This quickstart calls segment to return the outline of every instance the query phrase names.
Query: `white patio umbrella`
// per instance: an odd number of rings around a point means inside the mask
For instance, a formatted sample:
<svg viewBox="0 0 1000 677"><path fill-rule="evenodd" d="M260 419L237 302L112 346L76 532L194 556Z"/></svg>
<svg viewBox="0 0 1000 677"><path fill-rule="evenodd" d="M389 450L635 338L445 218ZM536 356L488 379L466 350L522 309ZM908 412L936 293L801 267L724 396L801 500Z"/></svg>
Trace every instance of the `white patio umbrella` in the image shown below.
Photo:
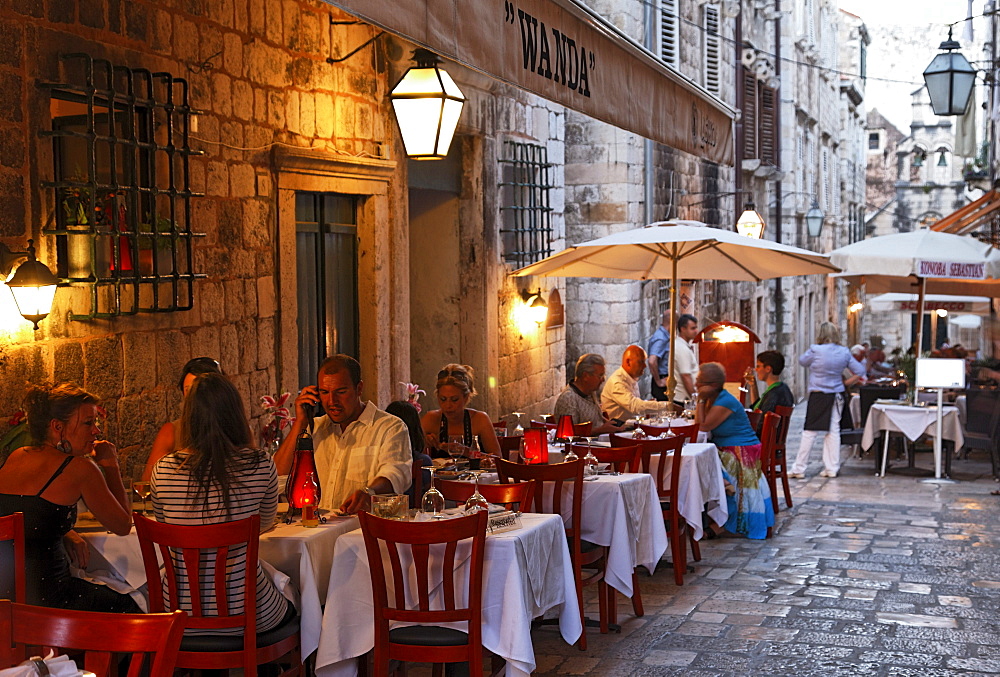
<svg viewBox="0 0 1000 677"><path fill-rule="evenodd" d="M948 321L949 325L953 325L963 329L977 329L981 327L982 323L982 317L971 314L962 314L964 315L949 316Z"/></svg>
<svg viewBox="0 0 1000 677"><path fill-rule="evenodd" d="M1000 253L990 245L969 237L923 229L915 231L872 238L841 247L830 253L830 261L844 271L840 277L865 284L867 291L914 291L918 293L918 316L916 352L918 356L922 345L925 297L927 293L953 294L970 294L980 296L1000 295Z"/></svg>
<svg viewBox="0 0 1000 677"><path fill-rule="evenodd" d="M678 278L707 280L758 281L777 277L828 273L837 271L825 255L761 239L754 239L725 230L709 227L702 222L677 220L653 223L641 228L616 233L577 245L513 272L515 276L553 276L634 279L671 279L670 358L667 397L672 400L675 386L673 345L676 331L676 298Z"/></svg>

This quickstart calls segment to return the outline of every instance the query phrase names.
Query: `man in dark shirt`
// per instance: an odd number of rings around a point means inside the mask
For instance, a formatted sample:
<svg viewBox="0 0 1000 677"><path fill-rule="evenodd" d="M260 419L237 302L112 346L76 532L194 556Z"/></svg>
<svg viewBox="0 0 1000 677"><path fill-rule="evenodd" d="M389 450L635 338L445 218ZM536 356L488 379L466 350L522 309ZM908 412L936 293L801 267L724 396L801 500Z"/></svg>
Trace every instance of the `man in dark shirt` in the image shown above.
<svg viewBox="0 0 1000 677"><path fill-rule="evenodd" d="M780 352L769 350L758 354L755 370L757 379L765 383L766 387L757 401L753 404L752 409L766 413L774 411L775 407L780 406L793 407L795 403L793 394L786 384L779 377L785 367L785 359Z"/></svg>

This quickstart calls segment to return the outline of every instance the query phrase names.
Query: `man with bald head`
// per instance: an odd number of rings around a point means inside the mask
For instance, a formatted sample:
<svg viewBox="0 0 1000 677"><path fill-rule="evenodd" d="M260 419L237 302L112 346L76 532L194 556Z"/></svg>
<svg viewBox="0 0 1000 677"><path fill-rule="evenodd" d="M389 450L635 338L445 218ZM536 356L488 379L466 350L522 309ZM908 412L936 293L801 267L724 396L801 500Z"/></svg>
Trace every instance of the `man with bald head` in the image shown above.
<svg viewBox="0 0 1000 677"><path fill-rule="evenodd" d="M638 379L646 369L646 353L640 346L630 345L625 350L622 359L622 364L608 379L604 387L601 398L601 405L605 412L613 419L627 420L638 415L660 414L664 412L668 403L641 399L638 386Z"/></svg>

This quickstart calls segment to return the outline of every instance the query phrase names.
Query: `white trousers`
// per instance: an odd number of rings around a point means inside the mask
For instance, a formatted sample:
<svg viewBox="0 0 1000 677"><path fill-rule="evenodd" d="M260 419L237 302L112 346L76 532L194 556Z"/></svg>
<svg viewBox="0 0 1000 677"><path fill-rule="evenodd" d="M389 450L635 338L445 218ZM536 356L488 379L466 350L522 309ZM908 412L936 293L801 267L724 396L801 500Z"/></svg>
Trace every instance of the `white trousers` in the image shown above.
<svg viewBox="0 0 1000 677"><path fill-rule="evenodd" d="M826 471L830 473L838 473L841 464L840 455L841 442L840 423L844 399L843 394L837 394L832 408L829 429L824 435L823 444L823 461ZM800 474L805 472L813 444L820 431L808 430L803 430L799 449L791 471Z"/></svg>

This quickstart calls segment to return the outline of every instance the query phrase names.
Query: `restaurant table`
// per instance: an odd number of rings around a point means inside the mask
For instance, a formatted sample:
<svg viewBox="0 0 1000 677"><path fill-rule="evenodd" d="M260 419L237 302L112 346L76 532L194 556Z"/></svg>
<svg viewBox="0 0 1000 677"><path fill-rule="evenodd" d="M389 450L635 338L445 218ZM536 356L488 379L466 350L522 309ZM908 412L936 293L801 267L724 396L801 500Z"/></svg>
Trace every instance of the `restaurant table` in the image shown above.
<svg viewBox="0 0 1000 677"><path fill-rule="evenodd" d="M721 525L725 524L728 518L728 508L721 462L716 445L711 443L689 444L682 447L681 476L678 483L678 502L680 514L692 529L695 540L700 540L703 535L702 513L706 510L715 523ZM650 474L654 476L661 461L661 454L651 456ZM672 473L672 465L668 465L664 478L665 485L669 485L669 479Z"/></svg>
<svg viewBox="0 0 1000 677"><path fill-rule="evenodd" d="M934 436L936 430L937 410L936 406L913 406L897 404L875 403L870 410L863 433L861 445L866 450L871 447L877 434L883 432L900 432L911 441L915 441L923 434ZM965 443L957 406L945 405L943 408L942 439L953 441L957 450ZM888 450L888 434L883 445L883 460ZM883 462L883 475L885 462Z"/></svg>
<svg viewBox="0 0 1000 677"><path fill-rule="evenodd" d="M315 528L305 528L298 522L288 525L279 522L275 528L259 537L259 559L289 577L298 593L302 657L308 656L319 647L323 614L322 604L326 601L335 544L339 537L360 527L357 517L330 517L328 523ZM138 541L134 530L126 536L111 535L102 530L80 534L89 542L93 556L87 570L106 568L119 576L136 590L147 582Z"/></svg>
<svg viewBox="0 0 1000 677"><path fill-rule="evenodd" d="M620 475L604 475L586 478L583 485L581 532L581 539L609 548L605 579L607 583L627 597L633 596L633 571L640 564L652 573L669 545L653 477L643 473L633 474L627 473ZM572 486L564 482L563 517L567 526L572 518ZM546 487L546 492L552 491L550 482ZM549 496L545 495L545 503L550 504Z"/></svg>
<svg viewBox="0 0 1000 677"><path fill-rule="evenodd" d="M525 513L521 515L522 529L487 535L483 579L482 639L484 647L507 661L506 675L517 677L529 675L535 668L535 657L531 637L531 619L552 612L558 613L560 633L568 644L576 643L582 631L574 579L564 528L558 516ZM316 677L338 677L357 674L357 658L374 647L373 600L369 564L362 534L359 529L338 539L334 553L321 641L316 660ZM456 557L456 571L467 573L470 544L462 543ZM464 604L467 585L456 586L457 603ZM440 590L432 593L431 608L440 608ZM464 624L448 624L456 629L465 630Z"/></svg>
<svg viewBox="0 0 1000 677"><path fill-rule="evenodd" d="M860 427L861 419L861 413L860 396L856 393L851 396L849 405L850 411L855 428ZM967 397L964 395L960 395L955 398L954 404L958 410L959 420L963 428L966 424L967 418ZM936 403L936 392L918 394L918 401L932 402ZM926 399L926 396L933 396L933 400Z"/></svg>

